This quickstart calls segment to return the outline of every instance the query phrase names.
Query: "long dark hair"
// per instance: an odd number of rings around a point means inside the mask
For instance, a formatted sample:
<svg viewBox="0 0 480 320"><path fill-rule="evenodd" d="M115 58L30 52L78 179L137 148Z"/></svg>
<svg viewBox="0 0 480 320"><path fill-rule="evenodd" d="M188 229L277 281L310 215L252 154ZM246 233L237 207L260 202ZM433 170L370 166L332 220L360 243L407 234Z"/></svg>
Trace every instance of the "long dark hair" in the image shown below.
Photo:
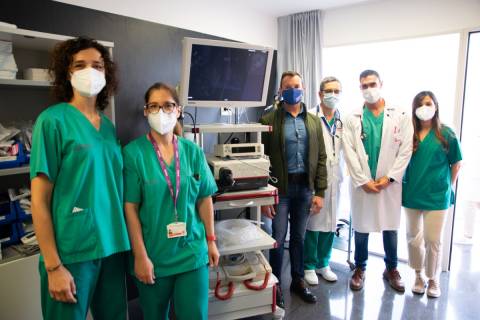
<svg viewBox="0 0 480 320"><path fill-rule="evenodd" d="M110 56L108 49L96 41L86 37L80 37L64 41L56 45L52 53L49 71L53 79L53 94L58 101L69 102L73 97L73 90L70 81L70 68L73 61L73 56L80 51L87 49L94 48L100 53L104 62L106 85L97 96L96 105L98 109L103 111L109 105L109 99L114 93L117 87L116 68L114 63Z"/></svg>
<svg viewBox="0 0 480 320"><path fill-rule="evenodd" d="M414 129L413 146L413 153L417 150L420 142L419 133L421 129L421 122L416 115L416 109L420 107L422 104L423 99L427 96L431 98L436 107L436 111L434 117L431 119L432 123L432 127L435 135L442 145L445 150L448 151L448 143L441 133L442 125L439 118L439 105L435 95L430 91L422 91L415 96L413 100L412 107L412 120Z"/></svg>

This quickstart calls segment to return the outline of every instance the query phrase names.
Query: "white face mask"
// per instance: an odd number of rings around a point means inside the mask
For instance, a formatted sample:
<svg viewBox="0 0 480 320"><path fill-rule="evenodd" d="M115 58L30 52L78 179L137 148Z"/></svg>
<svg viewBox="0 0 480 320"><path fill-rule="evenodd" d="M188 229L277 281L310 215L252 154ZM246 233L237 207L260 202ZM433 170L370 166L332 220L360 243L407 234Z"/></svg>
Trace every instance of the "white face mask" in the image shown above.
<svg viewBox="0 0 480 320"><path fill-rule="evenodd" d="M376 87L377 88L369 88L362 90L362 93L364 98L367 103L372 104L376 103L381 97L381 93L380 88Z"/></svg>
<svg viewBox="0 0 480 320"><path fill-rule="evenodd" d="M177 112L165 113L164 114L163 110L159 110L159 112L154 114L150 113L147 117L150 127L160 134L163 135L173 132L175 126L177 121Z"/></svg>
<svg viewBox="0 0 480 320"><path fill-rule="evenodd" d="M82 96L87 97L97 96L106 85L105 74L91 67L88 67L81 70L75 71L71 76L71 80L70 80L72 87L76 89Z"/></svg>
<svg viewBox="0 0 480 320"><path fill-rule="evenodd" d="M335 109L338 105L340 101L340 97L338 94L332 93L327 93L329 94L324 94L323 100L323 104L327 107L331 109Z"/></svg>
<svg viewBox="0 0 480 320"><path fill-rule="evenodd" d="M417 108L415 111L417 118L423 121L427 121L432 119L434 117L436 110L435 106L431 106L423 105L422 106Z"/></svg>

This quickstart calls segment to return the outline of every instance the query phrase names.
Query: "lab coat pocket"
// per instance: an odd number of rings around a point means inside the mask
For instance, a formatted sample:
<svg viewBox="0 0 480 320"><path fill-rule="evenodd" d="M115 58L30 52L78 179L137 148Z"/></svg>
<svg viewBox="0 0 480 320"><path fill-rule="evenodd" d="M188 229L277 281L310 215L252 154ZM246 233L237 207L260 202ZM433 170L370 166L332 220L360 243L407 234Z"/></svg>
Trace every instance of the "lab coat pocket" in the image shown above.
<svg viewBox="0 0 480 320"><path fill-rule="evenodd" d="M64 216L56 231L57 231L56 236L57 245L62 255L69 255L87 252L94 249L97 241L93 216L92 217L93 212L89 209L84 209L74 208L71 212Z"/></svg>

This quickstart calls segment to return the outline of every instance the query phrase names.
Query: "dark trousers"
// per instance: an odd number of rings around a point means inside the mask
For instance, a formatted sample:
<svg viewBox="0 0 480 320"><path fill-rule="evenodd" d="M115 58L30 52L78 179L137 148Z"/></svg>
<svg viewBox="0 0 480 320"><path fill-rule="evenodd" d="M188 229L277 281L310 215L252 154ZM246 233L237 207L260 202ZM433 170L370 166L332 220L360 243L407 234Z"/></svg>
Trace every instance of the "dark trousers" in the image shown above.
<svg viewBox="0 0 480 320"><path fill-rule="evenodd" d="M276 241L278 246L270 251L270 262L274 274L281 282L281 275L284 252L284 244L287 232L288 223L290 222L290 235L289 250L291 266L291 275L293 283L303 278L304 274L304 242L306 230L306 226L310 211L312 196L312 190L310 190L306 181L303 183L289 184L287 195L281 195L276 210L276 214L272 222L272 236Z"/></svg>
<svg viewBox="0 0 480 320"><path fill-rule="evenodd" d="M397 250L398 235L396 230L382 231L383 239L383 243L385 254L384 260L387 268L389 270L396 268L398 263ZM363 233L355 231L355 263L356 267L365 270L366 268L368 257L368 247L369 233Z"/></svg>

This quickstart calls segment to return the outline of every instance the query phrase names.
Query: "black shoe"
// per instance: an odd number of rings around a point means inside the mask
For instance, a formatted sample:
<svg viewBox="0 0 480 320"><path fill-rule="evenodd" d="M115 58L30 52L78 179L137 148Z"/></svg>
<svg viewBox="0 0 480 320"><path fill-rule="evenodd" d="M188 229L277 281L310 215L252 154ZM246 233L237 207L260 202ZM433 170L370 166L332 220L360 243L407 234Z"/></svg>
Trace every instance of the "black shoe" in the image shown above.
<svg viewBox="0 0 480 320"><path fill-rule="evenodd" d="M285 309L285 304L282 292L280 286L280 284L277 284L276 289L276 303L277 307L284 309Z"/></svg>
<svg viewBox="0 0 480 320"><path fill-rule="evenodd" d="M316 303L317 299L315 295L312 293L303 279L301 279L296 281L292 281L292 283L290 287L290 291L298 295L304 302L309 303Z"/></svg>

